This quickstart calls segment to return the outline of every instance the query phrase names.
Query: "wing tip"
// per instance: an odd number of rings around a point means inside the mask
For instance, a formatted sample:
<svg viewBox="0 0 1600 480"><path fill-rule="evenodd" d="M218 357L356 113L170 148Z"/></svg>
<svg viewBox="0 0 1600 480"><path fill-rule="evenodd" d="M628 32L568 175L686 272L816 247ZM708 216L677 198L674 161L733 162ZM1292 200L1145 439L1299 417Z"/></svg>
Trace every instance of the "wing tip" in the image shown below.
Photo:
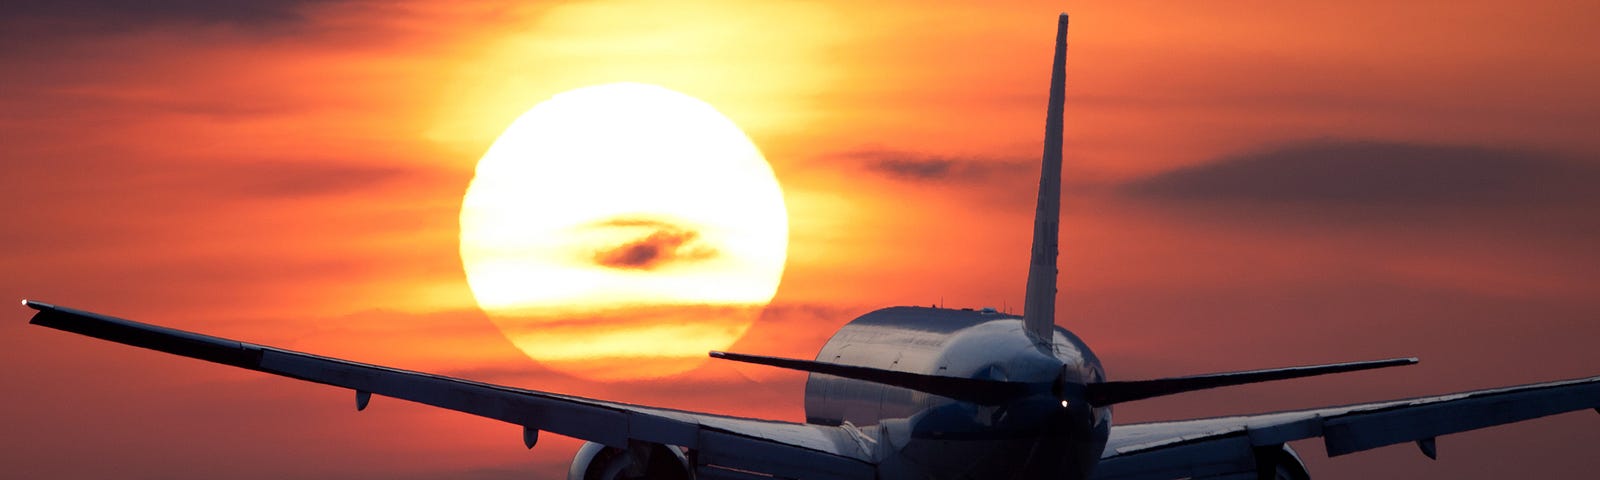
<svg viewBox="0 0 1600 480"><path fill-rule="evenodd" d="M1375 368L1379 368L1391 366L1406 366L1419 364L1421 360L1417 357L1398 357L1389 359L1363 362L1351 362L1357 364L1366 364L1371 365Z"/></svg>
<svg viewBox="0 0 1600 480"><path fill-rule="evenodd" d="M39 311L55 309L54 305L38 301L27 299L22 299L21 304L26 307Z"/></svg>

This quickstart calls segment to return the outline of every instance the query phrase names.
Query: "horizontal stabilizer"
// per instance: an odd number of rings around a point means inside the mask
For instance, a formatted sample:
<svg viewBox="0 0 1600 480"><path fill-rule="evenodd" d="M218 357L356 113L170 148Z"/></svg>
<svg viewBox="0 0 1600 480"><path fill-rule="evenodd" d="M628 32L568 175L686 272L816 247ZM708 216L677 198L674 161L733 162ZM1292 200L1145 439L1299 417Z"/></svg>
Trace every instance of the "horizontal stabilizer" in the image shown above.
<svg viewBox="0 0 1600 480"><path fill-rule="evenodd" d="M714 351L708 354L715 358L829 375L883 384L980 404L994 404L1035 391L1048 391L1049 384L1032 385L1024 383L930 375L812 361Z"/></svg>
<svg viewBox="0 0 1600 480"><path fill-rule="evenodd" d="M1095 406L1103 406L1130 401L1206 389L1346 372L1414 364L1419 361L1415 358L1398 358L1382 360L1221 373L1150 380L1104 382L1085 385L1088 402Z"/></svg>

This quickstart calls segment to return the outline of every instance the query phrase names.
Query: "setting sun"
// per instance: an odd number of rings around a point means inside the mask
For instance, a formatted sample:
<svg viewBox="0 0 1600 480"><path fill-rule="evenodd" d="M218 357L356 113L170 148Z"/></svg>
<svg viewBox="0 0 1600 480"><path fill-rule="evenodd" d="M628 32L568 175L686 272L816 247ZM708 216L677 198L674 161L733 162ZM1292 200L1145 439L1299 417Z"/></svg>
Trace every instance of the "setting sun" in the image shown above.
<svg viewBox="0 0 1600 480"><path fill-rule="evenodd" d="M707 350L725 348L739 338L776 291L786 257L788 229L783 197L769 165L745 133L710 105L673 90L646 84L618 83L571 90L539 104L513 122L483 156L461 207L461 256L474 297L509 339L529 356L559 370L585 378L614 379L665 375L685 371L704 361Z"/></svg>
<svg viewBox="0 0 1600 480"><path fill-rule="evenodd" d="M1599 2L1490 0L1486 2L1201 2L473 1L403 0L396 2L0 2L0 118L2 290L13 309L0 325L2 478L198 478L220 470L235 478L568 476L583 440L547 429L528 452L512 427L373 393L371 409L351 411L351 391L117 345L28 323L27 298L240 342L564 397L783 422L812 420L809 374L706 357L707 350L826 361L822 348L853 319L890 305L1023 312L1058 13L1072 13L1062 112L1063 176L1055 320L1091 345L1115 380L1401 356L1426 360L1399 373L1281 384L1117 407L1120 425L1421 396L1600 374L1600 295L1600 67ZM1437 462L1412 452L1330 460L1323 448L1301 449L1315 476L1334 478L1583 478L1600 469L1600 429L1549 419L1440 440ZM859 347L856 355L899 367L911 361ZM592 417L549 414L572 424L619 425Z"/></svg>

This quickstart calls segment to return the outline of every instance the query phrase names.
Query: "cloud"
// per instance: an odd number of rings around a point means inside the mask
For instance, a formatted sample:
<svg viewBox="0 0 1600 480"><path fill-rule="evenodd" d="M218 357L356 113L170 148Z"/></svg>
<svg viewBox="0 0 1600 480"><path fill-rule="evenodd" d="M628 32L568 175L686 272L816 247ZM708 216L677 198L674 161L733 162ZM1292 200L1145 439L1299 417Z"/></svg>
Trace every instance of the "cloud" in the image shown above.
<svg viewBox="0 0 1600 480"><path fill-rule="evenodd" d="M207 163L161 162L121 163L97 158L74 158L43 165L19 161L0 163L22 175L15 182L3 181L0 185L25 192L58 197L74 194L105 193L190 199L199 194L212 201L223 200L287 199L372 190L396 182L422 179L427 176L416 170L354 161L329 160L277 161L231 160L212 160Z"/></svg>
<svg viewBox="0 0 1600 480"><path fill-rule="evenodd" d="M1012 159L970 157L954 157L885 150L864 150L845 154L846 158L860 162L868 171L894 179L911 182L950 182L973 183L1023 174L1031 174L1038 162Z"/></svg>
<svg viewBox="0 0 1600 480"><path fill-rule="evenodd" d="M1310 140L1228 157L1196 166L1174 170L1123 185L1121 191L1127 196L1164 201L1249 203L1273 205L1334 206L1441 207L1548 204L1573 201L1592 202L1596 198L1588 186L1600 179L1600 170L1551 154L1536 151L1482 146L1460 146L1364 140Z"/></svg>
<svg viewBox="0 0 1600 480"><path fill-rule="evenodd" d="M697 241L699 237L698 232L660 221L624 218L603 222L599 226L644 229L651 231L647 236L597 252L594 257L594 263L611 268L638 270L652 270L669 263L704 259L716 255L716 250Z"/></svg>
<svg viewBox="0 0 1600 480"><path fill-rule="evenodd" d="M307 6L329 0L155 0L133 1L107 0L12 0L0 5L0 18L9 19L8 25L28 23L39 25L49 24L57 26L66 24L89 25L117 29L131 29L153 27L178 23L207 24L229 24L245 26L265 26L299 22L305 19L301 12Z"/></svg>
<svg viewBox="0 0 1600 480"><path fill-rule="evenodd" d="M134 36L148 34L186 39L196 45L212 45L230 38L275 39L304 32L314 21L306 12L316 5L333 3L341 0L60 0L9 0L0 3L0 57L26 58L30 61L56 63L56 57L89 58L111 52L126 56L127 52L140 49L139 40L128 41Z"/></svg>
<svg viewBox="0 0 1600 480"><path fill-rule="evenodd" d="M1158 174L1117 187L1116 193L1129 201L1129 214L1154 214L1146 218L1162 225L1160 236L1183 240L1164 254L1193 256L1168 263L1173 282L1193 273L1188 283L1249 271L1253 289L1273 281L1346 276L1507 298L1582 298L1594 281L1593 241L1600 236L1600 218L1592 214L1600 196L1591 186L1600 181L1600 169L1569 156L1517 148L1346 140L1314 140L1224 157L1217 161ZM1149 253L1166 247L1144 247Z"/></svg>
<svg viewBox="0 0 1600 480"><path fill-rule="evenodd" d="M231 177L224 188L242 196L276 198L327 195L371 189L405 177L412 172L399 168L349 164L305 163L285 163L249 164L228 168L225 178Z"/></svg>

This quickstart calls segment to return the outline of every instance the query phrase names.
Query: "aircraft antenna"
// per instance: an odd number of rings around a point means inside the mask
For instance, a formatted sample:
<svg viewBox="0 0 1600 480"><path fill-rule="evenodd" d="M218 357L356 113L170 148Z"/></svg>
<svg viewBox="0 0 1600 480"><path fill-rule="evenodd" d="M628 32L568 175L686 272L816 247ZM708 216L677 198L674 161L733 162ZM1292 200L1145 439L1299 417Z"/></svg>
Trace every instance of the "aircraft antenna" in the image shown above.
<svg viewBox="0 0 1600 480"><path fill-rule="evenodd" d="M1059 18L1052 69L1045 133L1044 147L1023 316L1026 329L1038 344L1052 344L1058 271L1057 265L1060 210L1064 87L1064 70L1068 16L1064 12Z"/></svg>

